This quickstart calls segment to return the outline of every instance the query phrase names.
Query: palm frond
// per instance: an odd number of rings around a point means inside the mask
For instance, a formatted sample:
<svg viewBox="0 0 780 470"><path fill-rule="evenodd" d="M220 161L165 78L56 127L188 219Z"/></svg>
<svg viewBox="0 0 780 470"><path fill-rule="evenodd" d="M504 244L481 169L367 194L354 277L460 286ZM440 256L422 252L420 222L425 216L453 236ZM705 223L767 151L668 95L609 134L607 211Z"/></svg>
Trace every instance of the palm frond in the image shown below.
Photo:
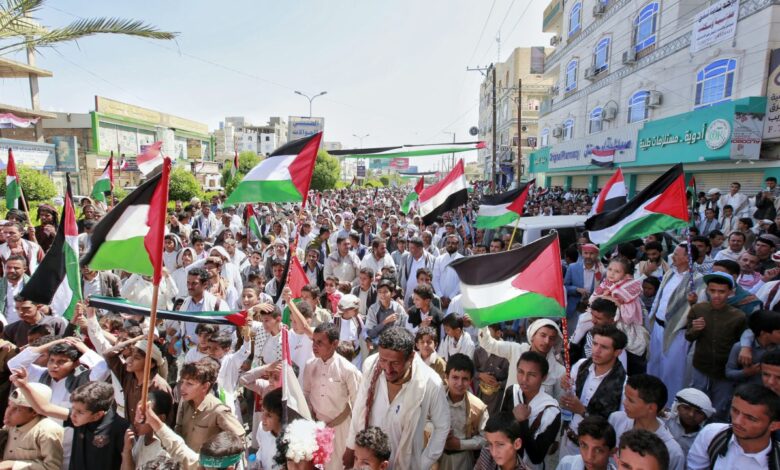
<svg viewBox="0 0 780 470"><path fill-rule="evenodd" d="M44 33L46 30L31 18L31 14L41 8L45 0L4 0L0 7L0 37L20 36L26 36Z"/></svg>

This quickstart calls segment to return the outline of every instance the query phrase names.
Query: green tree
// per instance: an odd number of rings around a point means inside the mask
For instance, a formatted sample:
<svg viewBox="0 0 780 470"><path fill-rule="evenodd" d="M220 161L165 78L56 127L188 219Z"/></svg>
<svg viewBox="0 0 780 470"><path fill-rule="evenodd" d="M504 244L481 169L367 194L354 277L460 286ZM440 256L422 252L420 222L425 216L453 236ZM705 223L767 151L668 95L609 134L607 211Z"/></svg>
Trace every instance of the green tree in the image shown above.
<svg viewBox="0 0 780 470"><path fill-rule="evenodd" d="M202 191L200 185L193 174L182 168L175 168L171 170L169 188L169 200L173 201L177 200L184 201L188 201L193 197L200 197Z"/></svg>
<svg viewBox="0 0 780 470"><path fill-rule="evenodd" d="M382 175L379 179L382 184L382 185L386 187L390 185L390 178L387 176Z"/></svg>
<svg viewBox="0 0 780 470"><path fill-rule="evenodd" d="M0 46L0 54L12 53L29 48L51 47L68 42L99 34L119 34L151 39L170 40L175 38L178 33L161 31L156 27L137 20L117 18L81 18L63 27L49 28L32 19L45 7L46 0L0 0L0 39L6 40Z"/></svg>
<svg viewBox="0 0 780 470"><path fill-rule="evenodd" d="M325 190L335 188L340 176L340 165L338 159L332 156L326 150L319 150L312 177L311 184L311 189L318 190Z"/></svg>
<svg viewBox="0 0 780 470"><path fill-rule="evenodd" d="M23 194L28 202L45 201L52 199L57 195L57 189L52 180L47 176L26 166L18 165L17 170L21 184ZM6 190L6 170L0 173L0 193L5 194Z"/></svg>
<svg viewBox="0 0 780 470"><path fill-rule="evenodd" d="M232 168L233 164L232 159L225 162L222 172L222 180L226 194L230 194L236 186L250 170L262 161L262 157L251 151L243 151L239 153L239 170L234 177L231 177Z"/></svg>

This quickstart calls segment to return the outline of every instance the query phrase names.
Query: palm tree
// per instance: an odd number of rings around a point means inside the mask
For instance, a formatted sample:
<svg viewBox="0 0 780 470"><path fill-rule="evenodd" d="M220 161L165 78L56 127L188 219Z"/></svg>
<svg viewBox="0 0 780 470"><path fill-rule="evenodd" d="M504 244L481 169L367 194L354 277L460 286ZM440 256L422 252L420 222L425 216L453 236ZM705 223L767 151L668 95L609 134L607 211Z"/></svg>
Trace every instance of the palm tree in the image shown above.
<svg viewBox="0 0 780 470"><path fill-rule="evenodd" d="M178 33L162 31L151 25L145 24L141 21L117 18L85 18L79 19L66 26L58 28L48 28L39 24L33 19L33 15L44 7L45 0L0 0L0 42L0 55L17 51L45 47L50 47L67 42L98 34L119 34L145 38L169 40L175 38Z"/></svg>

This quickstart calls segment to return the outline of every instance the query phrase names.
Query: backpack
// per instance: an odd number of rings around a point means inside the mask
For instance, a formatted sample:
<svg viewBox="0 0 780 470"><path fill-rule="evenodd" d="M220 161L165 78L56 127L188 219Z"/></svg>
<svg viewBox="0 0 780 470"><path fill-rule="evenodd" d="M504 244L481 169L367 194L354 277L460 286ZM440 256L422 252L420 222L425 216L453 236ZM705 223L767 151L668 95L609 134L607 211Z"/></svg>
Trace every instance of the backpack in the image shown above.
<svg viewBox="0 0 780 470"><path fill-rule="evenodd" d="M707 453L710 461L710 470L714 469L715 464L719 457L725 457L728 451L728 444L733 434L732 427L728 426L714 436L707 449ZM768 468L774 470L780 470L780 449L777 442L772 438L770 438L771 448L768 457Z"/></svg>

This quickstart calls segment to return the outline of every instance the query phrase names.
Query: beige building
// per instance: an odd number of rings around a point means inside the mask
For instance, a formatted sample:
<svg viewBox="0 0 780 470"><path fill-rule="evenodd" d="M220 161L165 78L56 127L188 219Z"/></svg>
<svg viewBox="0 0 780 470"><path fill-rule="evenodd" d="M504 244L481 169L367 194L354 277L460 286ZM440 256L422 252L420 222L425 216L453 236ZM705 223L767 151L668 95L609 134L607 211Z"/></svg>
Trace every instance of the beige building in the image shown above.
<svg viewBox="0 0 780 470"><path fill-rule="evenodd" d="M520 155L521 180L528 179L528 156L537 145L539 109L554 80L543 76L545 55L550 51L542 47L526 47L514 49L506 61L495 64L496 110L496 178L499 186L508 186L517 180L516 176L518 169L518 155ZM487 143L486 147L478 151L478 165L483 179L490 179L493 166L493 99L492 95L493 83L493 71L489 68L480 88L479 127L479 138ZM519 91L522 80L522 92ZM517 105L520 94L520 106Z"/></svg>

